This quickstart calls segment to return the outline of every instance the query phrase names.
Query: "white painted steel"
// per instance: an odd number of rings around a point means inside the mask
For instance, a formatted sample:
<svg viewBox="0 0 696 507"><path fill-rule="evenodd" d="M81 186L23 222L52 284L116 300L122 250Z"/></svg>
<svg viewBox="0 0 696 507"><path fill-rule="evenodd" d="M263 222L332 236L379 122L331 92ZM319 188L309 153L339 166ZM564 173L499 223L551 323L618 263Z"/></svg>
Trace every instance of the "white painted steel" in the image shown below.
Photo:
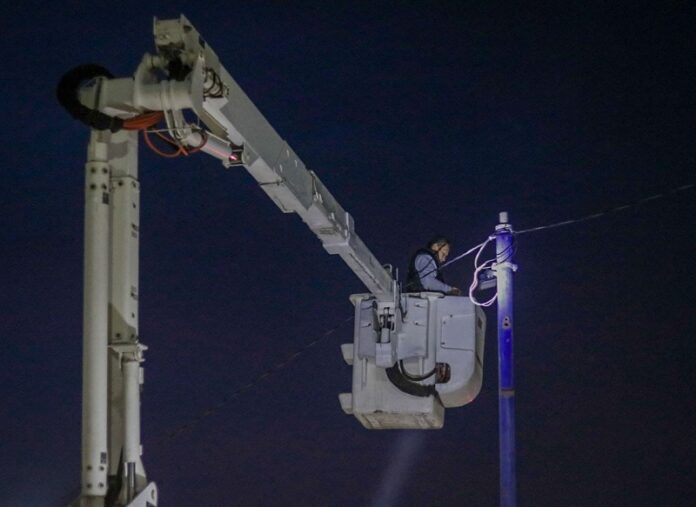
<svg viewBox="0 0 696 507"><path fill-rule="evenodd" d="M126 113L138 114L143 111L166 111L188 109L192 108L191 95L191 79L186 79L182 81L170 80L155 80L154 75L149 74L152 69L139 68L136 74L136 79L130 78L104 79L101 85L98 108L107 114L122 116ZM83 91L88 92L89 88Z"/></svg>
<svg viewBox="0 0 696 507"><path fill-rule="evenodd" d="M114 349L115 344L131 344L137 342L138 336L139 248L139 232L140 186L138 180L137 153L138 143L137 132L127 131L120 131L110 135L109 152L109 161L111 168L111 279L109 333L110 350L109 359L109 475L113 476L117 473L123 445L124 426L124 393L122 364L123 353Z"/></svg>
<svg viewBox="0 0 696 507"><path fill-rule="evenodd" d="M146 347L139 343L139 249L140 227L140 184L138 180L138 132L123 130L110 135L109 152L109 161L111 168L111 275L109 340L111 352L109 358L110 377L109 392L109 443L110 461L109 476L115 476L119 470L119 461L123 459L122 476L116 482L123 485L118 499L124 503L128 501L147 485L146 478L140 455L140 387L142 354Z"/></svg>
<svg viewBox="0 0 696 507"><path fill-rule="evenodd" d="M82 89L81 100L86 103L99 102L99 110L126 118L144 110L163 111L173 117L185 109L192 109L212 134L202 151L222 160L225 166L229 166L233 146L243 146L243 165L277 206L285 213L297 213L318 238L328 253L339 255L371 292L385 300L393 299L392 277L370 251L356 233L353 220L313 172L307 169L295 152L278 134L223 66L215 53L186 18L182 16L173 20L155 20L154 33L159 55L145 55L133 78L100 80L101 91L97 95L95 86ZM171 58L178 58L193 69L183 80L158 80L154 67L165 67ZM210 72L220 78L220 96L205 96L205 87L210 85ZM183 141L190 146L200 146L200 134L185 134Z"/></svg>
<svg viewBox="0 0 696 507"><path fill-rule="evenodd" d="M88 161L86 165L85 208L83 334L83 385L81 493L83 497L102 497L106 494L108 457L107 446L107 383L109 276L109 195L108 133L92 131L88 151Z"/></svg>
<svg viewBox="0 0 696 507"><path fill-rule="evenodd" d="M112 190L111 211L111 221L112 227L111 240L110 343L136 343L138 336L139 252L140 220L140 186L137 176L137 132L122 131L111 135L109 162L112 168L112 177L110 182Z"/></svg>
<svg viewBox="0 0 696 507"><path fill-rule="evenodd" d="M126 359L123 363L124 405L124 436L123 457L124 463L136 463L140 457L140 364L138 360Z"/></svg>
<svg viewBox="0 0 696 507"><path fill-rule="evenodd" d="M124 464L126 492L126 501L132 500L136 492L136 466L140 458L140 365L138 359L126 359L123 364L124 410L123 460Z"/></svg>
<svg viewBox="0 0 696 507"><path fill-rule="evenodd" d="M201 151L221 160L226 165L230 163L230 157L234 152L228 141L226 141L210 133L209 132L205 138L199 133L193 132L181 140L189 146L200 146L202 143Z"/></svg>
<svg viewBox="0 0 696 507"><path fill-rule="evenodd" d="M278 134L223 66L215 53L186 18L182 16L173 20L155 20L154 29L160 64L170 58L179 58L193 68L191 75L191 104L194 111L214 135L244 148L243 161L245 167L282 211L288 213L296 212L320 240L328 253L339 255L373 294L387 300L393 297L392 278L356 234L352 218L338 203L313 172L309 171L294 151ZM217 97L205 96L203 90L206 72L213 72L219 77L223 92Z"/></svg>
<svg viewBox="0 0 696 507"><path fill-rule="evenodd" d="M151 482L131 501L124 507L157 507L158 503L158 490L156 484L153 482Z"/></svg>
<svg viewBox="0 0 696 507"><path fill-rule="evenodd" d="M473 305L468 298L445 296L439 293L425 292L402 295L402 304L392 309L367 294L350 296L356 308L353 344L345 344L341 347L344 360L353 367L352 392L339 394L340 404L346 413L354 416L368 429L435 429L443 427L445 408L461 406L470 402L477 396L481 388L485 325L485 315L481 309ZM433 370L438 362L450 365L451 377L447 382L435 384L435 375L416 383L435 387L439 400L433 396L419 397L400 391L389 379L384 368L392 366L401 360L409 374L421 376ZM384 329L379 322L385 308L394 312L393 329L388 334L388 342L384 338ZM386 361L382 348L393 352Z"/></svg>
<svg viewBox="0 0 696 507"><path fill-rule="evenodd" d="M108 448L109 458L108 475L115 476L118 470L121 456L121 450L123 446L124 423L123 418L123 376L121 367L122 355L114 350L110 345L108 360L109 375L108 396Z"/></svg>

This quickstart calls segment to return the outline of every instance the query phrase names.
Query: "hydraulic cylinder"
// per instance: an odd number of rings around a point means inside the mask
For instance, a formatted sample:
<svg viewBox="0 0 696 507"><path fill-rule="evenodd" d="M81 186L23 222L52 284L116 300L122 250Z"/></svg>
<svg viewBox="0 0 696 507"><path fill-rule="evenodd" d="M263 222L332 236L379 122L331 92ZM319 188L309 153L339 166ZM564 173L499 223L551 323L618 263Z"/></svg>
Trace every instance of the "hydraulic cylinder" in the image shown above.
<svg viewBox="0 0 696 507"><path fill-rule="evenodd" d="M124 406L124 438L123 459L125 467L127 482L127 497L129 502L135 496L136 490L136 464L140 457L140 365L138 360L125 360L123 364Z"/></svg>

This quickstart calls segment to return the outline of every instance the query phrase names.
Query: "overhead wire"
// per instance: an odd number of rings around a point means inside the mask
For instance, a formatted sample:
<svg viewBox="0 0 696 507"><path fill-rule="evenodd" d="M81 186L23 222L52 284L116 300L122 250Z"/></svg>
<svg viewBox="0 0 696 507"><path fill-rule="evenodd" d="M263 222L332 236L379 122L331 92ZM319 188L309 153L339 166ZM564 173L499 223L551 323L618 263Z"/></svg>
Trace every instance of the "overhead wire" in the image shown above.
<svg viewBox="0 0 696 507"><path fill-rule="evenodd" d="M497 300L497 293L485 302L475 301L474 292L478 285L478 274L486 269L494 269L497 259L504 256L501 262L511 259L516 251L514 236L541 231L589 221L633 208L641 204L655 200L696 187L696 183L690 183L673 189L589 215L519 230L513 232L513 243L494 258L490 258L479 264L482 253L488 244L495 239L495 235L489 236L486 240L429 272L425 276L439 269L443 269L459 261L475 252L473 280L469 288L469 296L473 303L482 306L490 306ZM188 422L165 432L164 440L168 441L191 429L205 418L215 413L231 401L237 398L263 381L292 363L314 346L335 332L342 325L352 320L352 315L335 327L326 331L317 338L303 345L300 349L289 355L232 392ZM123 128L130 130L142 130L145 142L152 151L166 158L173 158L182 155L186 156L200 150L206 142L204 131L201 131L202 142L199 146L187 149L182 143L152 128L164 118L162 112L148 112L123 121ZM172 152L165 152L155 146L149 134L153 133L177 149ZM432 375L435 370L425 375L409 377L415 380L422 380ZM404 373L407 373L402 361L400 365Z"/></svg>
<svg viewBox="0 0 696 507"><path fill-rule="evenodd" d="M497 253L495 258L491 258L479 264L480 257L486 246L495 239L495 234L430 272L447 267L461 260L475 252L473 280L469 288L469 297L475 305L486 307L491 306L497 299L497 293L485 302L478 302L473 293L478 285L478 274L485 269L494 269L496 264L500 262L505 262L513 258L517 250L516 235L568 225L598 218L639 205L643 203L661 198L667 195L687 190L696 187L696 183L690 183L670 190L660 194L656 194L636 201L601 212L574 219L516 231L512 231L513 235L513 242L499 253ZM343 324L352 320L353 315L333 328L328 330L321 335L270 368L258 375L248 383L242 386L223 398L216 404L208 408L185 424L180 425L173 429L165 432L165 437L161 440L168 441L191 429L205 418L212 415L231 401L296 360L300 356L328 336L332 334ZM431 376L433 372L429 372L426 377ZM503 255L501 261L496 260Z"/></svg>
<svg viewBox="0 0 696 507"><path fill-rule="evenodd" d="M481 255L488 244L495 239L495 234L445 263L429 271L425 276L456 263L475 252L473 279L469 287L468 295L473 304L484 307L490 307L497 299L497 292L490 298L482 303L477 300L474 293L479 283L479 274L486 269L495 269L497 262L504 262L512 258L516 251L515 236L592 220L628 209L644 203L662 198L669 194L681 192L695 187L696 183L691 183L626 204L581 217L529 228L513 232L513 242L495 257L479 263ZM258 375L249 382L233 391L189 421L165 432L164 441L169 441L191 429L207 417L214 414L228 403L254 387L264 380L293 362L300 356L328 336L332 334L343 324L353 319L353 315L333 328L328 330L317 338L307 343L295 352ZM138 126L143 132L143 136L148 147L161 156L171 158L190 154L200 150L206 142L205 133L201 130L202 141L200 145L188 150L178 141L163 134L160 130L152 129L162 118L161 112L159 117L143 115L131 124ZM172 152L164 152L156 147L149 136L151 132L178 149ZM414 376L413 380L422 380L434 374L434 370L423 376ZM164 131L171 134L171 130L165 128ZM407 372L401 363L402 372ZM497 260L503 255L502 261Z"/></svg>
<svg viewBox="0 0 696 507"><path fill-rule="evenodd" d="M423 278L431 274L452 264L462 259L471 254L481 247L481 246L486 244L488 240L487 240L477 245L476 245L465 252L441 265L434 268L422 275L418 274Z"/></svg>
<svg viewBox="0 0 696 507"><path fill-rule="evenodd" d="M478 285L478 279L479 273L485 269L491 269L495 263L496 259L488 259L479 265L479 259L484 249L487 245L495 236L490 236L482 245L479 249L474 260L474 271L472 283L470 284L468 294L470 300L477 306L487 307L492 305L497 299L497 289L493 296L488 300L484 302L479 302L474 295L474 292Z"/></svg>
<svg viewBox="0 0 696 507"><path fill-rule="evenodd" d="M421 276L424 277L438 270L450 266L477 251L474 262L474 276L468 292L469 297L474 304L478 306L491 306L497 297L497 293L489 300L483 303L478 302L473 294L478 285L478 276L480 272L486 269L492 268L496 261L497 257L493 259L489 259L480 264L478 263L480 256L484 249L491 241L495 239L495 233L484 241L472 247L465 252L438 267L435 268ZM513 238L513 242L499 254L507 256L500 262L508 261L514 254L516 250L516 243ZM512 252L508 254L508 250L512 250Z"/></svg>
<svg viewBox="0 0 696 507"><path fill-rule="evenodd" d="M257 375L249 382L239 387L224 397L215 404L202 411L198 415L187 422L169 430L165 430L164 435L158 442L162 443L167 442L186 432L191 430L206 418L214 414L230 402L251 389L274 374L281 370L296 360L310 349L335 332L344 324L353 320L354 316L351 316L325 332L313 340L306 343L294 352L264 371Z"/></svg>
<svg viewBox="0 0 696 507"><path fill-rule="evenodd" d="M497 293L491 298L484 302L477 301L474 292L478 286L479 273L487 269L495 269L496 262L504 262L512 258L516 251L516 242L514 238L519 235L575 224L597 219L615 213L639 206L644 203L660 199L664 197L695 188L696 183L689 183L668 190L664 192L645 197L628 203L591 214L576 218L534 227L513 231L513 241L510 246L504 250L493 259L488 259L479 265L479 258L486 245L495 238L495 234L488 237L486 241L482 242L440 266L431 270L425 276L459 261L475 251L477 252L474 261L474 273L473 280L469 288L469 296L472 302L479 306L490 306L497 300ZM497 261L498 255L506 255L502 261ZM511 254L506 254L508 249L512 249Z"/></svg>
<svg viewBox="0 0 696 507"><path fill-rule="evenodd" d="M326 331L317 338L309 342L268 369L259 374L250 381L223 397L220 401L204 410L187 422L169 430L165 430L164 435L159 441L163 443L174 439L178 436L191 430L206 418L214 414L229 403L293 362L299 357L324 339L337 331L340 326L354 319L351 315L336 326ZM495 236L491 237L445 264L448 265L464 258L478 249L477 259L483 249ZM435 373L436 369L423 375L413 375L408 373L401 362L402 372L408 377L418 381L425 380ZM511 254L506 258L511 258Z"/></svg>
<svg viewBox="0 0 696 507"><path fill-rule="evenodd" d="M664 192L652 195L644 198L588 215L576 218L515 231L514 234L519 235L543 230L550 229L597 219L610 214L621 212L647 202L660 199L670 195L685 191L696 187L696 183L689 183L678 187L670 189Z"/></svg>
<svg viewBox="0 0 696 507"><path fill-rule="evenodd" d="M469 288L468 295L473 304L484 307L490 307L497 299L497 289L493 296L488 300L484 302L479 302L475 296L475 292L479 283L479 274L483 271L487 269L495 270L497 264L501 264L513 258L516 251L516 242L513 234L511 243L504 249L500 252L496 253L496 257L486 260L482 264L478 264L478 260L488 242L495 240L495 234L488 238L487 242L479 249L475 258L474 263L475 268L472 282Z"/></svg>

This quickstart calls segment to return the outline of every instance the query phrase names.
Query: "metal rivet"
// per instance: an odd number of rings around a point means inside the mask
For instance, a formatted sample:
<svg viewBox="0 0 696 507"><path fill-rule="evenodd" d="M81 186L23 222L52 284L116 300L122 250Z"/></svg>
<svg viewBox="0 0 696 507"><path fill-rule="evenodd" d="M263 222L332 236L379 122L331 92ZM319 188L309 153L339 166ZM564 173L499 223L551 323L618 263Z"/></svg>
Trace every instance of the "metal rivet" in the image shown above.
<svg viewBox="0 0 696 507"><path fill-rule="evenodd" d="M102 171L105 175L106 174L108 173L108 169L107 168L103 168Z"/></svg>
<svg viewBox="0 0 696 507"><path fill-rule="evenodd" d="M119 186L123 186L123 181L119 181L118 184Z"/></svg>
<svg viewBox="0 0 696 507"><path fill-rule="evenodd" d="M91 489L92 488L92 484L90 483L88 483L87 486L88 489Z"/></svg>
<svg viewBox="0 0 696 507"><path fill-rule="evenodd" d="M99 469L100 471L104 471L105 469L105 467L104 466L100 466Z"/></svg>
<svg viewBox="0 0 696 507"><path fill-rule="evenodd" d="M104 487L104 483L100 482L99 484L99 488L103 488Z"/></svg>
<svg viewBox="0 0 696 507"><path fill-rule="evenodd" d="M96 173L96 169L95 168L91 168L91 173L94 173L92 174Z"/></svg>
<svg viewBox="0 0 696 507"><path fill-rule="evenodd" d="M88 465L87 468L87 470L92 470L92 466L90 465Z"/></svg>
<svg viewBox="0 0 696 507"><path fill-rule="evenodd" d="M96 190L96 184L91 184L90 187L90 189L94 190L95 188Z"/></svg>

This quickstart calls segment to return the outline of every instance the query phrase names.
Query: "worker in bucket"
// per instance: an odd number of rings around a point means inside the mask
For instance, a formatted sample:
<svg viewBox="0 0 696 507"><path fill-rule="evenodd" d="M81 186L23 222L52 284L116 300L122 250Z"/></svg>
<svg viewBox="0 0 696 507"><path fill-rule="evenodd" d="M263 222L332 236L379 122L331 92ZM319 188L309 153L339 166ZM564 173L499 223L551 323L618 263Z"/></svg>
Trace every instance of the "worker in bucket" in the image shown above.
<svg viewBox="0 0 696 507"><path fill-rule="evenodd" d="M426 247L416 251L411 258L408 269L406 284L404 291L409 292L432 291L441 292L447 295L461 295L461 289L447 284L444 279L441 269L442 264L446 261L450 251L451 245L450 241L444 236L436 236L427 243Z"/></svg>

